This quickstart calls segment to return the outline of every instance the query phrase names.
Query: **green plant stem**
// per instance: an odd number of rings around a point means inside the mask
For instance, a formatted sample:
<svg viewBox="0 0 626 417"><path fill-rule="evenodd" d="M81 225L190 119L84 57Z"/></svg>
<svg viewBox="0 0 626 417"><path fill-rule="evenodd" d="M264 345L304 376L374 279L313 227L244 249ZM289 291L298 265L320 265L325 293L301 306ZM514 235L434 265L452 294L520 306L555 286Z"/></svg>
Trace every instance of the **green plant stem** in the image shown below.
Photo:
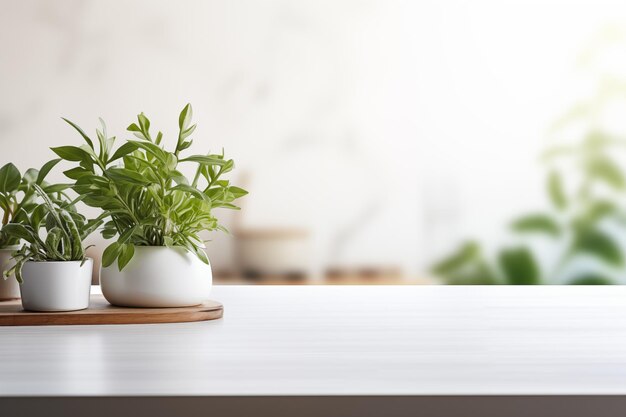
<svg viewBox="0 0 626 417"><path fill-rule="evenodd" d="M199 180L201 173L202 166L203 165L199 164L193 179L191 187L197 188L197 184Z"/></svg>

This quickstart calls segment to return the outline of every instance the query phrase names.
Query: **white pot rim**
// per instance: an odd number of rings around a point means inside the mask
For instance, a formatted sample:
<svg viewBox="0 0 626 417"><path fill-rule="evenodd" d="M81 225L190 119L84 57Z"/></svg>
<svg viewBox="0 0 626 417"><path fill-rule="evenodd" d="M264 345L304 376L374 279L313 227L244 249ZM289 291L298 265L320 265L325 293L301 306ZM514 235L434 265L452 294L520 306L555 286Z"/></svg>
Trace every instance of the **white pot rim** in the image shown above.
<svg viewBox="0 0 626 417"><path fill-rule="evenodd" d="M82 263L83 261L82 260L68 261L39 261L29 260L25 262L28 263L49 264L61 264L78 263ZM84 262L93 261L93 258L89 257L86 257Z"/></svg>

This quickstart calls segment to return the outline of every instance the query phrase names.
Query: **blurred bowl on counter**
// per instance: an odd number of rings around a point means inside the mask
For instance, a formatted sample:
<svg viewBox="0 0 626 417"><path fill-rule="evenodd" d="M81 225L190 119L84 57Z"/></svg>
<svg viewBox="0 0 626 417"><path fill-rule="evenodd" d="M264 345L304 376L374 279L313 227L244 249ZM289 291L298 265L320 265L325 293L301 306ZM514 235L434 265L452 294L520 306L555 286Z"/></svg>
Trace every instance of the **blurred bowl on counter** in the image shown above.
<svg viewBox="0 0 626 417"><path fill-rule="evenodd" d="M276 278L281 277L287 280L302 279L309 275L311 270L311 241L309 231L305 229L291 228L265 228L261 229L240 229L234 232L235 240L235 254L238 270L244 278L262 280L266 277Z"/></svg>

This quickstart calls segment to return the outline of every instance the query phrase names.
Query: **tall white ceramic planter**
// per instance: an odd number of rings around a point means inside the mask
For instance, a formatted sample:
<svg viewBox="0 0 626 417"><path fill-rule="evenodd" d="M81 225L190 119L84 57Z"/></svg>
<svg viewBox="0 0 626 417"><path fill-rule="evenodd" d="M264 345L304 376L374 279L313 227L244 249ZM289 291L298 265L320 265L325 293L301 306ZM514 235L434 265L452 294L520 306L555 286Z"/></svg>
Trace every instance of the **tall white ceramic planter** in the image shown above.
<svg viewBox="0 0 626 417"><path fill-rule="evenodd" d="M12 246L0 250L0 301L16 299L20 298L20 291L18 282L13 275L5 279L3 275L5 271L11 268L14 264L13 259L11 261L12 253L20 247L16 246Z"/></svg>
<svg viewBox="0 0 626 417"><path fill-rule="evenodd" d="M93 261L89 257L81 266L81 261L51 261L41 262L29 261L24 264L22 271L23 282L20 286L22 298L22 305L25 310L36 311L70 311L86 309L89 305Z"/></svg>
<svg viewBox="0 0 626 417"><path fill-rule="evenodd" d="M134 256L122 271L118 270L117 262L101 269L100 284L104 297L113 305L132 307L179 307L197 305L208 299L212 284L212 274L210 266L204 263L194 255L181 248L155 247L138 247L135 250Z"/></svg>

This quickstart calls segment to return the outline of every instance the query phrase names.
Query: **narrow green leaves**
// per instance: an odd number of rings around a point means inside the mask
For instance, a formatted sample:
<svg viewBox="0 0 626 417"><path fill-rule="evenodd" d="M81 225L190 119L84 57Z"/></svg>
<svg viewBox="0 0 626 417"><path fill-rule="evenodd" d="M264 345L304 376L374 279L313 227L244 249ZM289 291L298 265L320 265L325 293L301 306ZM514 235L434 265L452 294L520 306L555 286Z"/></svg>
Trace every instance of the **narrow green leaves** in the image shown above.
<svg viewBox="0 0 626 417"><path fill-rule="evenodd" d="M203 193L199 190L195 188L185 184L179 184L171 188L172 191L183 191L188 193L200 199L210 201L210 199Z"/></svg>
<svg viewBox="0 0 626 417"><path fill-rule="evenodd" d="M114 181L128 184L144 186L150 184L150 181L144 176L140 173L135 171L124 168L114 168L116 167L107 169L106 174L108 176Z"/></svg>
<svg viewBox="0 0 626 417"><path fill-rule="evenodd" d="M26 240L28 242L35 242L36 238L35 231L22 224L13 223L9 223L2 228L3 233L6 233L15 238L20 239Z"/></svg>
<svg viewBox="0 0 626 417"><path fill-rule="evenodd" d="M93 142L85 133L80 127L71 121L65 118L62 118L65 122L72 126L81 136L89 146L92 150L94 146Z"/></svg>
<svg viewBox="0 0 626 417"><path fill-rule="evenodd" d="M151 142L151 137L149 131L150 126L150 122L148 118L142 113L137 116L138 121L138 125L134 123L128 126L127 130L133 133L137 137L143 140Z"/></svg>
<svg viewBox="0 0 626 417"><path fill-rule="evenodd" d="M137 145L136 144L131 142L126 142L128 143L123 144L111 157L107 162L109 163L117 160L131 153L137 149Z"/></svg>
<svg viewBox="0 0 626 417"><path fill-rule="evenodd" d="M102 218L109 217L100 233L108 239L117 237L117 241L107 247L103 255L103 266L110 266L117 260L118 268L123 269L132 260L135 246L159 246L182 247L193 253L200 259L208 263L199 234L206 230L223 230L211 212L214 207L237 208L232 202L248 193L242 188L231 186L229 181L219 177L234 169L234 161L224 159L224 155L205 154L183 157L178 154L192 145L190 137L195 131L196 125L192 123L192 105L186 105L179 117L179 133L174 150L168 150L163 133L159 131L154 141L150 135L151 123L145 113L138 114L136 122L129 125L127 130L136 136L139 140L128 140L113 153L114 138L107 138L106 128L98 129L99 152L91 148L66 146L54 148L54 152L63 159L79 163L74 167L65 171L65 175L75 181L73 188L79 195L79 199L86 204L103 210ZM179 169L179 162L192 162L198 164L193 180L188 179ZM83 226L77 225L79 231L90 232L95 224L87 221Z"/></svg>
<svg viewBox="0 0 626 417"><path fill-rule="evenodd" d="M162 149L158 146L150 142L134 141L128 141L132 144L139 148L143 149L156 158L162 163L165 164L167 163L167 157L168 153L167 153Z"/></svg>
<svg viewBox="0 0 626 417"><path fill-rule="evenodd" d="M202 165L211 166L222 166L227 165L229 161L224 160L220 158L214 156L200 155L194 155L182 159L178 162L196 162Z"/></svg>

